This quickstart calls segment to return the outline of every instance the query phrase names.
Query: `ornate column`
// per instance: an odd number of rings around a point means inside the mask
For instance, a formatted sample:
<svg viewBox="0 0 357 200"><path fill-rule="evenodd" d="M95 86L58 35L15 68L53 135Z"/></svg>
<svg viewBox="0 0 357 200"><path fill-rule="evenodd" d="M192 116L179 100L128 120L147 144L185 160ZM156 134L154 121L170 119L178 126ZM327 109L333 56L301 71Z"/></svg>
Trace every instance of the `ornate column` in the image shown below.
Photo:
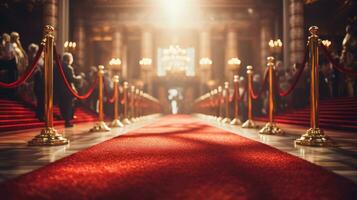
<svg viewBox="0 0 357 200"><path fill-rule="evenodd" d="M200 78L201 84L204 85L212 78L212 64L208 64L210 63L206 61L212 61L211 54L211 37L210 30L209 28L205 28L200 31L199 36L199 59L200 63L199 74L198 74Z"/></svg>
<svg viewBox="0 0 357 200"><path fill-rule="evenodd" d="M121 27L115 27L113 31L113 35L112 58L119 58L121 62L121 64L120 65L112 66L113 67L111 70L116 72L120 74L120 76L122 76L122 72L123 60L122 56L123 44L123 32Z"/></svg>
<svg viewBox="0 0 357 200"><path fill-rule="evenodd" d="M57 36L57 29L58 31L57 22L58 11L57 9L58 7L57 0L45 0L43 4L43 20L44 26L46 25L50 25L54 27L54 31L53 34L56 40Z"/></svg>
<svg viewBox="0 0 357 200"><path fill-rule="evenodd" d="M84 21L82 19L78 19L75 23L74 30L74 43L75 41L77 45L76 47L74 57L75 55L75 62L83 71L83 69L85 66L85 61L86 43L86 33L84 25Z"/></svg>
<svg viewBox="0 0 357 200"><path fill-rule="evenodd" d="M226 42L225 61L225 79L231 80L233 76L232 72L229 70L229 66L228 61L229 60L232 58L238 58L238 41L237 30L235 26L233 25L229 25L227 28Z"/></svg>
<svg viewBox="0 0 357 200"><path fill-rule="evenodd" d="M153 67L152 63L153 59L153 39L152 30L149 28L144 27L142 31L141 38L141 59L145 58L151 59L151 63L145 62L146 63L145 65L141 65L141 78L147 86L148 90L147 93L152 94L152 85Z"/></svg>
<svg viewBox="0 0 357 200"><path fill-rule="evenodd" d="M289 21L290 31L289 35L290 39L290 66L291 66L296 63L300 63L303 60L305 47L306 46L306 42L304 39L304 5L303 0L290 0L290 6L289 4L290 10Z"/></svg>
<svg viewBox="0 0 357 200"><path fill-rule="evenodd" d="M64 50L63 47L64 42L69 40L69 0L58 0L58 28L57 32L58 34L56 40L57 47L57 51L62 54Z"/></svg>
<svg viewBox="0 0 357 200"><path fill-rule="evenodd" d="M268 56L270 56L269 44L268 44L270 39L272 39L272 23L270 19L268 19L267 15L264 15L263 14L262 19L260 22L260 67L258 67L257 71L261 71L264 69L263 66L266 66L266 61Z"/></svg>

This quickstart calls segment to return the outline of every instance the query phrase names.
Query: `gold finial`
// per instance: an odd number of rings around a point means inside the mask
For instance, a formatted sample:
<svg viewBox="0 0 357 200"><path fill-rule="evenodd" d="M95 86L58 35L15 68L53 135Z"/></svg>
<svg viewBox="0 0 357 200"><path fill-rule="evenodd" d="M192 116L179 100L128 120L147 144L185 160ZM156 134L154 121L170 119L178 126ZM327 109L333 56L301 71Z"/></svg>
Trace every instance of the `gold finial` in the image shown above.
<svg viewBox="0 0 357 200"><path fill-rule="evenodd" d="M218 92L222 92L222 86L218 86Z"/></svg>
<svg viewBox="0 0 357 200"><path fill-rule="evenodd" d="M45 36L46 35L53 35L54 29L54 27L50 25L46 25L43 30Z"/></svg>
<svg viewBox="0 0 357 200"><path fill-rule="evenodd" d="M227 82L224 82L224 86L226 90L227 89L229 88L229 82L225 81Z"/></svg>
<svg viewBox="0 0 357 200"><path fill-rule="evenodd" d="M119 82L119 76L118 75L114 75L113 78L113 82Z"/></svg>
<svg viewBox="0 0 357 200"><path fill-rule="evenodd" d="M311 26L309 29L310 34L314 36L317 35L319 28L316 26Z"/></svg>
<svg viewBox="0 0 357 200"><path fill-rule="evenodd" d="M239 76L238 75L234 75L234 82L238 82L239 80Z"/></svg>
<svg viewBox="0 0 357 200"><path fill-rule="evenodd" d="M250 64L248 67L247 65L247 74L249 74L253 73L253 68Z"/></svg>
<svg viewBox="0 0 357 200"><path fill-rule="evenodd" d="M215 94L217 94L217 89L214 89L213 92Z"/></svg>
<svg viewBox="0 0 357 200"><path fill-rule="evenodd" d="M140 95L143 96L144 93L141 89L140 91Z"/></svg>
<svg viewBox="0 0 357 200"><path fill-rule="evenodd" d="M131 91L134 92L135 92L135 86L133 84L131 87Z"/></svg>
<svg viewBox="0 0 357 200"><path fill-rule="evenodd" d="M104 66L103 65L99 65L98 68L98 73L104 74Z"/></svg>
<svg viewBox="0 0 357 200"><path fill-rule="evenodd" d="M127 89L129 87L128 82L124 82L123 84L125 89Z"/></svg>
<svg viewBox="0 0 357 200"><path fill-rule="evenodd" d="M140 90L138 89L136 89L135 92L136 94L140 94Z"/></svg>
<svg viewBox="0 0 357 200"><path fill-rule="evenodd" d="M271 57L267 57L268 64L269 63L273 63L275 61L274 57L270 56Z"/></svg>

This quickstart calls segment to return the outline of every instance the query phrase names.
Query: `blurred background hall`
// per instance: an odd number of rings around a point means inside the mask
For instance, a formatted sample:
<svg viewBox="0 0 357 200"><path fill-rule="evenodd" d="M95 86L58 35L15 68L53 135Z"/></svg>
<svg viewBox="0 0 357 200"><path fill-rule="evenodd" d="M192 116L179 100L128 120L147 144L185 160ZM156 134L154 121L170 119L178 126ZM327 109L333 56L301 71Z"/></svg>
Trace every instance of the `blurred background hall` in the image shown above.
<svg viewBox="0 0 357 200"><path fill-rule="evenodd" d="M357 2L353 0L1 0L0 5L0 182L0 194L6 199L55 199L67 195L65 199L188 199L351 199L357 196L357 19Z"/></svg>

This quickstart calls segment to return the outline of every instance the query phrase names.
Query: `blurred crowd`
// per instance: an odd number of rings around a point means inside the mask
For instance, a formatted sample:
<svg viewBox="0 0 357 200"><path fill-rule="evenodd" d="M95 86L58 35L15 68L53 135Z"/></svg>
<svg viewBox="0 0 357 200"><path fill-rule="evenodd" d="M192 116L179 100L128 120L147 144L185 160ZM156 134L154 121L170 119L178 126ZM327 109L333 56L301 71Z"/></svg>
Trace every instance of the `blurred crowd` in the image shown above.
<svg viewBox="0 0 357 200"><path fill-rule="evenodd" d="M39 45L33 43L29 45L26 52L22 46L20 40L19 33L13 32L10 34L4 33L1 38L0 51L0 82L10 83L15 81L20 77L25 74L26 70L35 62L35 57L39 49ZM0 96L8 98L14 98L19 99L36 107L36 115L39 120L44 121L44 68L43 53L38 62L36 70L31 78L17 88L0 88ZM77 101L67 88L59 73L57 65L54 65L54 104L59 106L61 117L65 122L65 126L69 127L73 126L72 121L75 117L75 108L80 104L84 104L93 111L97 111L98 88L95 88L93 93L88 99L81 101ZM81 72L74 65L74 59L71 53L66 52L61 55L54 55L59 57L65 75L72 88L80 95L88 91L97 77L97 67L94 66L90 67L87 73ZM113 93L113 87L110 74L106 70L104 77L104 85L109 96ZM111 115L110 106L109 104L105 104L105 110L109 116Z"/></svg>

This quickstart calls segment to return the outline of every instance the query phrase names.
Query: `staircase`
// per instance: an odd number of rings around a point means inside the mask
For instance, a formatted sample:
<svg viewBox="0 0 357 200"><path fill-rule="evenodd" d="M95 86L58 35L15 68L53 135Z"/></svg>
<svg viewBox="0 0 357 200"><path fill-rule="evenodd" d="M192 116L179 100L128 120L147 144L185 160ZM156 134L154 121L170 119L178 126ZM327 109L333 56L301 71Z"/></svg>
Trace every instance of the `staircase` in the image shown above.
<svg viewBox="0 0 357 200"><path fill-rule="evenodd" d="M38 120L35 115L35 107L29 104L24 103L18 100L5 98L0 98L0 132L22 130L27 129L40 128L44 127L44 123ZM73 120L73 124L74 123L88 122L97 120L97 115L94 113L85 109L85 108L80 107L76 109L75 116L77 117ZM60 119L60 115L58 107L54 107L54 125L63 125L64 121Z"/></svg>
<svg viewBox="0 0 357 200"><path fill-rule="evenodd" d="M342 98L338 98L326 100L320 100L320 104L319 119L321 128L329 129L344 130L353 131L357 131L357 97L344 97ZM288 124L298 125L303 126L310 127L310 107L306 107L304 108L279 114L275 118L275 122L279 123ZM268 119L265 117L257 117L256 120L259 121L265 121Z"/></svg>

